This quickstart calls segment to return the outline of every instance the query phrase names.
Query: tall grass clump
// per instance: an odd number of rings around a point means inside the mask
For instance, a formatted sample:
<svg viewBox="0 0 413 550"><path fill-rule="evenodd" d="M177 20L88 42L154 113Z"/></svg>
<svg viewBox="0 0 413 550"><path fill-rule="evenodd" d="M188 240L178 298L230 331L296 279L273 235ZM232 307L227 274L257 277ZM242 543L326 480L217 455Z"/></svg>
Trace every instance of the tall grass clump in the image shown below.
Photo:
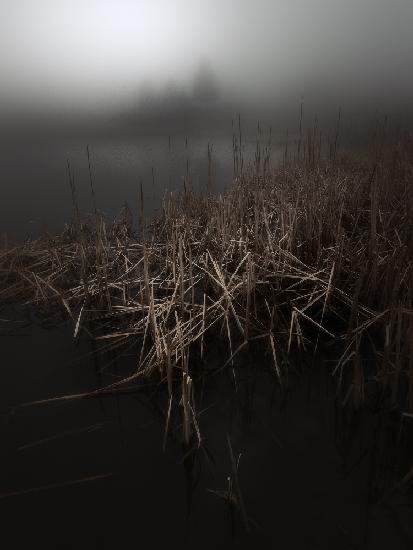
<svg viewBox="0 0 413 550"><path fill-rule="evenodd" d="M133 216L127 206L110 224L97 209L90 218L79 215L74 182L70 177L74 207L74 218L61 235L41 237L14 248L3 248L0 261L1 301L30 303L49 318L64 315L70 321L75 339L84 333L107 349L117 350L130 345L136 356L136 369L126 377L94 392L114 391L133 384L143 377L157 377L165 386L167 397L165 437L173 414L180 415L183 443L200 447L203 436L199 427L194 379L200 370L207 368L208 351L218 339L228 351L218 368L236 368L237 357L255 341L270 354L274 378L282 391L289 387L289 355L298 350L313 358L328 346L339 404L357 409L365 403L367 386L373 383L382 399L407 417L413 416L413 141L408 135L391 144L377 143L362 155L338 154L336 141L327 155L321 153L321 141L316 130L300 137L300 143L293 156L286 152L278 167L271 169L268 157L257 148L254 166L246 168L241 155L241 127L238 138L234 138L234 180L227 192L217 195L206 193L194 193L188 180L182 193L164 195L160 215L146 228L143 222L143 191L136 230L133 226Z"/></svg>

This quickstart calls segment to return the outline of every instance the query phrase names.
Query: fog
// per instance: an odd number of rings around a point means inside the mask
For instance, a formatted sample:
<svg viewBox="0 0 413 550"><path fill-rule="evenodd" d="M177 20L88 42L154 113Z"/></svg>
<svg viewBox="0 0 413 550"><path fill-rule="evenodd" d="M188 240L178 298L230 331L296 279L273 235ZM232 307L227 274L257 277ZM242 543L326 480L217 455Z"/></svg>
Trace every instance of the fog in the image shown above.
<svg viewBox="0 0 413 550"><path fill-rule="evenodd" d="M121 111L126 106L134 106L149 90L154 95L171 86L189 94L201 63L208 63L213 70L221 92L221 97L250 104L297 102L303 99L314 106L348 104L362 106L375 104L382 108L408 108L413 93L413 73L411 69L413 1L407 0L230 0L0 0L0 28L1 114L10 118L46 115L59 117L72 114L101 116Z"/></svg>
<svg viewBox="0 0 413 550"><path fill-rule="evenodd" d="M22 239L46 226L51 230L60 230L71 214L71 202L67 179L67 161L76 177L81 208L90 212L89 175L85 149L90 146L98 206L111 216L125 200L135 205L137 184L143 183L148 216L156 210L166 189L181 189L185 177L202 187L208 176L208 144L213 143L213 186L217 191L230 183L233 174L232 133L241 115L246 161L254 156L259 121L265 143L272 128L272 162L276 163L287 141L296 139L302 104L305 130L316 120L327 142L336 123L338 111L342 113L340 135L342 144L348 131L353 144L360 142L379 118L389 115L395 126L412 124L413 74L411 69L413 0L107 0L0 0L0 230Z"/></svg>

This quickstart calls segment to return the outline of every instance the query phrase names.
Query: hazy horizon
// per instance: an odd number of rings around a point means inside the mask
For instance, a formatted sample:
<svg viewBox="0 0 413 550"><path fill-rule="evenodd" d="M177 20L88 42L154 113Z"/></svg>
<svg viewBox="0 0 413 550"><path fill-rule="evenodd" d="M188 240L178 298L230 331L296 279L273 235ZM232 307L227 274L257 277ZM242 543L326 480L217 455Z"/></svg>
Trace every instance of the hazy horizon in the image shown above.
<svg viewBox="0 0 413 550"><path fill-rule="evenodd" d="M214 72L222 97L251 104L303 101L320 105L348 104L408 109L413 91L413 76L410 69L413 40L410 28L413 21L413 2L406 0L349 0L345 2L321 0L291 0L227 1L105 0L1 0L0 67L2 76L0 112L4 117L54 115L98 116L117 112L138 102L143 90L158 94L169 87L190 91L200 63L207 62Z"/></svg>
<svg viewBox="0 0 413 550"><path fill-rule="evenodd" d="M85 149L90 146L99 207L111 214L125 199L135 204L137 181L144 181L148 211L156 209L166 189L180 189L189 166L193 179L202 185L208 173L208 146L213 143L214 189L222 189L231 182L233 167L232 133L241 112L246 162L253 161L259 120L265 141L272 129L272 162L276 163L288 142L293 144L299 131L301 103L304 107L303 131L317 124L325 143L335 130L338 112L341 107L340 144L356 148L370 137L377 121L389 114L389 128L413 129L413 75L411 71L413 4L412 0L258 0L254 2L243 0L0 0L0 174L3 192L0 211L0 231L22 236L36 232L42 223L57 231L70 216L71 205L67 182L67 161L71 163L85 210L90 209L89 178Z"/></svg>

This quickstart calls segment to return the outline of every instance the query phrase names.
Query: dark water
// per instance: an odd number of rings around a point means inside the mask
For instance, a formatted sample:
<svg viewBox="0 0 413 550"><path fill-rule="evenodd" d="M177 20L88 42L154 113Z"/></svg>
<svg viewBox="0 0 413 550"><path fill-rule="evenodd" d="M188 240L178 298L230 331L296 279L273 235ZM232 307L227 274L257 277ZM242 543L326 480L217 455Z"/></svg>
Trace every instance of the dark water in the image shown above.
<svg viewBox="0 0 413 550"><path fill-rule="evenodd" d="M365 433L350 449L350 466L345 466L337 442L328 369L319 368L308 378L302 375L292 378L293 390L286 402L280 395L273 372L254 354L234 366L236 370L210 376L202 381L195 380L195 396L203 442L192 463L182 463L182 449L178 438L170 437L165 453L162 449L166 403L155 385L143 385L130 394L22 407L30 401L86 391L115 380L136 362L136 352L93 359L88 341L73 342L70 326L47 328L36 323L27 325L24 314L10 310L1 312L2 382L0 388L1 398L0 513L4 548L48 547L53 548L178 548L268 548L329 550L357 548L384 549L409 548L412 540L411 508L398 495L378 504L370 498L371 453L358 464L357 460L375 423L374 414L364 426ZM247 533L239 512L230 512L227 502L211 491L225 491L231 470L227 433L237 458L240 452L239 480L251 532ZM224 353L218 342L210 355L212 363L217 364ZM108 475L99 479L69 484L89 477Z"/></svg>
<svg viewBox="0 0 413 550"><path fill-rule="evenodd" d="M25 136L20 134L9 140L3 138L0 142L0 174L1 188L0 211L0 233L7 232L11 238L23 239L36 234L47 227L51 232L60 231L72 212L71 192L68 183L68 160L75 179L79 205L82 211L91 212L92 208L89 173L86 146L89 145L93 180L98 208L111 216L116 215L126 200L134 214L138 211L138 190L142 183L144 194L145 215L149 218L156 212L166 191L182 191L185 177L194 189L203 190L208 182L208 143L212 148L211 191L221 191L231 183L233 175L233 155L231 125L227 134L209 138L189 135L135 137L130 135L71 136L33 135ZM253 136L245 140L244 147L245 163L253 162L256 140ZM280 145L273 147L273 160L278 159L280 152Z"/></svg>
<svg viewBox="0 0 413 550"><path fill-rule="evenodd" d="M263 157L265 148L270 151L271 166L276 166L283 156L287 142L289 154L296 150L301 127L303 139L317 128L322 141L322 150L326 154L339 133L338 146L354 152L365 151L367 144L377 136L378 128L390 139L391 135L399 136L402 128L411 129L410 119L406 116L403 122L396 117L388 119L375 111L370 113L347 110L338 123L337 117L338 109L304 112L303 119L299 104L293 110L281 109L276 114L267 108L252 109L230 104L223 108L213 107L202 110L202 116L191 111L178 111L175 118L167 117L164 113L142 112L140 118L130 114L122 119L107 117L85 121L62 115L60 119L37 118L24 121L6 121L0 125L0 235L7 232L9 239L21 241L47 228L51 232L60 231L72 213L71 195L68 183L68 161L75 178L79 207L86 212L92 212L92 206L86 146L90 149L92 175L98 208L111 216L117 213L127 200L133 213L137 213L138 189L142 183L144 192L145 214L149 219L156 212L166 191L182 191L184 178L196 189L203 190L208 183L208 144L212 149L212 166L211 191L219 192L231 184L234 172L233 159L233 135L238 142L241 134L244 168L254 163L256 147L259 141Z"/></svg>

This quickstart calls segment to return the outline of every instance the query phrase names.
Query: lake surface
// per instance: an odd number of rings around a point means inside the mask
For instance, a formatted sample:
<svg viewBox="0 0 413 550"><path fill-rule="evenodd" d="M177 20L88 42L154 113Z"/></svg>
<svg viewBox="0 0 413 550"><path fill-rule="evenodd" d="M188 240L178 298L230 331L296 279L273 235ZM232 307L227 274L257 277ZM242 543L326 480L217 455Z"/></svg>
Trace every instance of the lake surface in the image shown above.
<svg viewBox="0 0 413 550"><path fill-rule="evenodd" d="M9 140L2 138L0 145L0 173L1 189L0 212L0 233L7 232L10 236L21 240L34 235L46 227L52 232L60 231L72 213L72 202L68 179L68 160L75 179L80 209L90 213L92 209L89 173L86 146L89 145L92 174L98 208L111 216L115 215L127 200L132 212L137 213L138 191L142 182L144 194L145 215L149 218L156 212L166 191L182 191L184 178L191 181L193 188L200 190L205 189L208 182L208 142L212 148L212 191L221 191L231 183L234 171L231 127L229 125L228 136L219 136L211 139L181 135L136 137L130 135L88 136L40 135L36 140L36 134L14 136ZM245 165L253 161L256 144L255 136L244 141ZM280 146L273 147L272 158L277 159L280 154Z"/></svg>
<svg viewBox="0 0 413 550"><path fill-rule="evenodd" d="M113 381L136 362L136 355L125 352L115 357L93 357L87 339L74 344L69 326L43 327L20 310L9 309L1 311L2 383L0 387L1 427L0 510L3 540L13 541L7 548L24 548L28 545L55 548L128 548L132 545L155 548L269 548L326 550L408 548L412 540L411 508L397 495L380 505L371 500L372 455L358 462L359 457L378 419L373 415L355 429L346 460L338 443L329 371L322 368L292 379L292 391L286 401L279 394L274 374L255 354L235 363L235 373L228 371L194 383L203 446L190 465L182 462L183 452L178 439L170 438L164 453L162 447L166 403L155 385L144 385L131 394L27 406L31 401L87 391ZM227 433L239 462L238 476L251 531L247 534L239 512L231 514L226 502L218 493L226 490L231 468ZM216 365L224 354L218 342L211 359Z"/></svg>

